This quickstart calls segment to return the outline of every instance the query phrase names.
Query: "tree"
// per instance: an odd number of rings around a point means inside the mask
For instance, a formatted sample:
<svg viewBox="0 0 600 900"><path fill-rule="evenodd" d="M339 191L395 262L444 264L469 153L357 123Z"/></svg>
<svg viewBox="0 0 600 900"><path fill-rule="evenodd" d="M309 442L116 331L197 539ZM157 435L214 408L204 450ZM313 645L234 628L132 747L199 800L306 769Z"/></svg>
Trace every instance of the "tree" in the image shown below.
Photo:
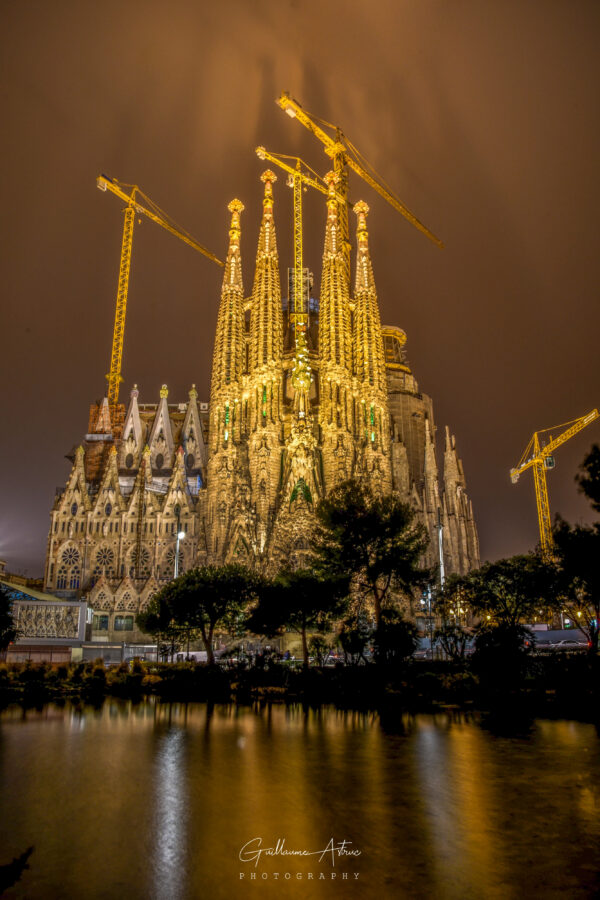
<svg viewBox="0 0 600 900"><path fill-rule="evenodd" d="M271 636L282 634L286 628L301 634L304 669L309 666L309 656L307 635L309 631L326 631L331 625L332 621L343 614L347 606L348 580L345 576L329 577L309 569L283 570L272 580L263 582L259 594L259 602L248 618L246 625L251 632Z"/></svg>
<svg viewBox="0 0 600 900"><path fill-rule="evenodd" d="M12 602L9 591L2 585L0 585L0 651L5 650L17 638L17 630L14 625L11 608Z"/></svg>
<svg viewBox="0 0 600 900"><path fill-rule="evenodd" d="M588 641L590 652L595 655L598 651L600 616L600 523L591 526L571 525L558 517L554 527L555 559L560 578L563 607L573 622L586 637Z"/></svg>
<svg viewBox="0 0 600 900"><path fill-rule="evenodd" d="M444 592L450 596L455 592L485 624L489 623L489 627L499 626L514 627L523 622L530 622L546 612L557 608L559 585L556 568L539 554L532 553L485 564L465 576L453 578Z"/></svg>
<svg viewBox="0 0 600 900"><path fill-rule="evenodd" d="M594 443L588 453L584 458L580 468L581 474L577 475L576 478L579 488L589 500L592 507L596 512L600 512L600 446Z"/></svg>
<svg viewBox="0 0 600 900"><path fill-rule="evenodd" d="M174 619L172 609L164 596L160 598L157 593L151 599L146 609L136 616L136 624L141 631L156 638L157 650L157 661L164 657L167 661L170 652L172 660L176 649L179 649L179 640L181 633L181 628Z"/></svg>
<svg viewBox="0 0 600 900"><path fill-rule="evenodd" d="M446 622L434 631L432 645L436 643L441 646L447 657L457 662L464 659L466 645L471 633L459 625Z"/></svg>
<svg viewBox="0 0 600 900"><path fill-rule="evenodd" d="M382 610L380 622L374 636L374 647L376 659L380 663L394 663L403 662L414 654L419 642L418 630L415 624L406 620L398 610L389 608Z"/></svg>
<svg viewBox="0 0 600 900"><path fill-rule="evenodd" d="M261 579L258 575L240 565L219 566L205 566L189 570L160 590L152 599L145 614L138 616L138 625L142 630L157 629L148 633L165 633L169 629L187 635L199 633L207 654L208 665L214 664L213 638L216 629L233 630L237 628L240 617L250 602L256 598Z"/></svg>
<svg viewBox="0 0 600 900"><path fill-rule="evenodd" d="M453 578L448 585L448 600L457 593L480 621L476 629L474 662L477 667L500 676L507 685L515 685L522 675L524 660L532 645L531 634L523 625L558 607L559 584L556 567L539 554L531 553L486 564L462 577Z"/></svg>
<svg viewBox="0 0 600 900"><path fill-rule="evenodd" d="M475 639L475 652L473 658L474 667L490 686L509 688L514 690L521 684L525 669L527 658L532 647L532 636L530 631L522 625L504 620L491 623L486 620L477 627Z"/></svg>
<svg viewBox="0 0 600 900"><path fill-rule="evenodd" d="M416 522L414 512L408 504L402 503L396 495L377 496L362 482L354 480L344 482L332 490L328 496L320 502L316 510L317 524L312 543L315 567L323 573L337 577L344 575L351 577L353 594L359 598L360 603L367 599L372 605L376 626L380 626L383 608L391 604L392 591L401 591L411 596L414 589L422 587L431 576L430 572L419 565L429 540L425 526Z"/></svg>
<svg viewBox="0 0 600 900"><path fill-rule="evenodd" d="M373 639L373 628L363 611L351 615L343 621L339 633L339 640L344 654L346 665L349 661L352 665L358 665L361 661L366 664L365 651L367 644Z"/></svg>
<svg viewBox="0 0 600 900"><path fill-rule="evenodd" d="M308 648L310 655L316 659L319 666L324 666L331 652L331 645L324 636L317 634L312 636L308 644Z"/></svg>

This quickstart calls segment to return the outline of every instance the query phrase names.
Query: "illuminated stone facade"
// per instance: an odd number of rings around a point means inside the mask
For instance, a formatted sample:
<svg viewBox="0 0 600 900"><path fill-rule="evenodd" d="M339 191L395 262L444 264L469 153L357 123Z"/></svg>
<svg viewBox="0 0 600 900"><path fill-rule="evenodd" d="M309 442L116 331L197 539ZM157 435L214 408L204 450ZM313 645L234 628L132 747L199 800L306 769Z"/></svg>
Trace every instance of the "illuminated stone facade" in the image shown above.
<svg viewBox="0 0 600 900"><path fill-rule="evenodd" d="M282 297L273 209L273 172L265 172L263 210L252 293L246 298L242 281L241 234L242 203L232 201L230 236L217 323L209 403L200 403L194 387L185 403L168 404L168 390L163 386L158 404L140 404L134 388L122 423L113 430L107 401L93 407L85 440L71 457L73 465L65 490L59 493L52 509L44 588L60 596L87 596L95 612L94 632L131 639L131 618L174 573L176 548L179 542L179 571L208 562L239 561L271 571L284 562L300 563L306 553L315 503L336 484L350 477L365 478L376 492L395 492L414 507L432 537L426 563L437 564L440 524L445 572L465 572L479 564L478 538L462 467L453 438L446 428L443 470L438 472L432 400L420 392L405 355L405 334L400 328L381 326L367 232L367 204L357 203L357 258L353 292L339 232L334 176L329 183L320 298L311 297L309 274L305 272L302 291ZM295 314L303 303L302 326Z"/></svg>

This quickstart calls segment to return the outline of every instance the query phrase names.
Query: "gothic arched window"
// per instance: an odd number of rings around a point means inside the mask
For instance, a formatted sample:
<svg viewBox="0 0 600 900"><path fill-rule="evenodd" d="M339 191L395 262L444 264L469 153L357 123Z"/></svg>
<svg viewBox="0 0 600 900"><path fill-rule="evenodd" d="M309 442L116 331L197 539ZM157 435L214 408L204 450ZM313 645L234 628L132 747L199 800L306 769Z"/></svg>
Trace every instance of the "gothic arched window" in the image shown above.
<svg viewBox="0 0 600 900"><path fill-rule="evenodd" d="M68 588L71 590L77 590L80 585L80 554L76 547L68 546L62 551L60 565L57 574L57 589L64 590Z"/></svg>
<svg viewBox="0 0 600 900"><path fill-rule="evenodd" d="M174 578L176 548L174 544L163 555L161 563L158 568L158 578L163 581L168 581ZM178 569L180 575L184 570L184 559L182 549L180 546L179 552Z"/></svg>
<svg viewBox="0 0 600 900"><path fill-rule="evenodd" d="M78 564L80 559L80 555L78 550L74 547L67 547L63 552L61 558L63 563L68 567Z"/></svg>
<svg viewBox="0 0 600 900"><path fill-rule="evenodd" d="M138 563L138 549L136 546L131 552L130 556L129 575L133 578L137 577L146 579L150 576L151 570L151 555L147 547L141 547L139 553L139 566Z"/></svg>
<svg viewBox="0 0 600 900"><path fill-rule="evenodd" d="M103 574L109 579L115 578L115 555L113 550L109 547L101 546L96 553L92 577L94 584Z"/></svg>

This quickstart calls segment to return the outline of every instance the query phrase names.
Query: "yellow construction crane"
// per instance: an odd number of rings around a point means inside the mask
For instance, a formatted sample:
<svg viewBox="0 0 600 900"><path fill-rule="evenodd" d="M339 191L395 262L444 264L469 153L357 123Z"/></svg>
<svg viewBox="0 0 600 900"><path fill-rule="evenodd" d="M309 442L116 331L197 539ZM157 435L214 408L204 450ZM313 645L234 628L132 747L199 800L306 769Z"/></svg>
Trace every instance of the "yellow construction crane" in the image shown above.
<svg viewBox="0 0 600 900"><path fill-rule="evenodd" d="M516 467L510 470L511 482L516 483L521 475L529 468L533 468L535 490L540 532L540 541L542 553L547 558L551 556L553 548L552 526L550 514L546 477L546 470L554 467L554 461L553 452L560 446L597 419L600 415L597 409L593 409L587 415L551 428L535 432L520 459ZM555 438L549 433L563 428L567 429ZM543 443L545 436L549 438L547 443Z"/></svg>
<svg viewBox="0 0 600 900"><path fill-rule="evenodd" d="M293 100L287 92L283 92L276 102L289 116L298 120L322 142L326 154L332 159L334 171L338 176L338 192L343 199L338 202L340 235L345 247L348 272L350 271L350 250L347 208L348 185L347 168L351 169L357 174L420 231L440 247L444 246L441 240L416 218L374 171L357 149L343 133L340 128L308 113L297 101ZM333 138L322 126L336 133Z"/></svg>
<svg viewBox="0 0 600 900"><path fill-rule="evenodd" d="M293 313L289 316L294 325L295 335L305 332L308 324L308 312L305 308L302 292L303 282L303 243L302 220L302 192L304 184L310 186L328 196L328 189L320 176L298 157L272 153L261 146L256 148L256 154L260 159L269 161L288 173L288 186L293 187L294 257ZM337 193L338 204L344 202L342 195ZM295 166L290 165L286 160L293 162Z"/></svg>
<svg viewBox="0 0 600 900"><path fill-rule="evenodd" d="M97 187L103 191L110 191L126 203L125 210L117 294L110 365L110 370L107 376L108 384L107 394L113 429L117 424L117 417L124 339L124 335L134 224L136 213L144 215L222 267L224 263L192 237L189 233L180 228L148 197L142 193L138 186L123 184L105 175L100 175L97 179ZM146 205L138 199L142 198Z"/></svg>

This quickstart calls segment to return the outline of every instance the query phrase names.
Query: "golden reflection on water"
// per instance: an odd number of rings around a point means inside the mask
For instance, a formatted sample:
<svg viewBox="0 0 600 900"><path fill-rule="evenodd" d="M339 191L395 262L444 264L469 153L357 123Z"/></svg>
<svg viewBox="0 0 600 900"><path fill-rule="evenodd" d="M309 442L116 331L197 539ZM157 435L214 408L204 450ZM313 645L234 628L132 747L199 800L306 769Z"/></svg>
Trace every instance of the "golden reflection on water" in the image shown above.
<svg viewBox="0 0 600 900"><path fill-rule="evenodd" d="M598 886L600 742L593 726L570 722L537 722L527 736L501 737L457 716L398 717L391 730L373 714L282 707L246 708L110 701L97 709L66 704L27 712L13 706L1 714L0 783L2 864L34 844L29 870L7 897L184 900L188 898L360 897L369 898L503 898L537 896L591 897ZM289 856L261 857L257 865L239 860L240 848L258 838L266 848L284 840L286 849L315 851L344 839L362 855L340 859Z"/></svg>

